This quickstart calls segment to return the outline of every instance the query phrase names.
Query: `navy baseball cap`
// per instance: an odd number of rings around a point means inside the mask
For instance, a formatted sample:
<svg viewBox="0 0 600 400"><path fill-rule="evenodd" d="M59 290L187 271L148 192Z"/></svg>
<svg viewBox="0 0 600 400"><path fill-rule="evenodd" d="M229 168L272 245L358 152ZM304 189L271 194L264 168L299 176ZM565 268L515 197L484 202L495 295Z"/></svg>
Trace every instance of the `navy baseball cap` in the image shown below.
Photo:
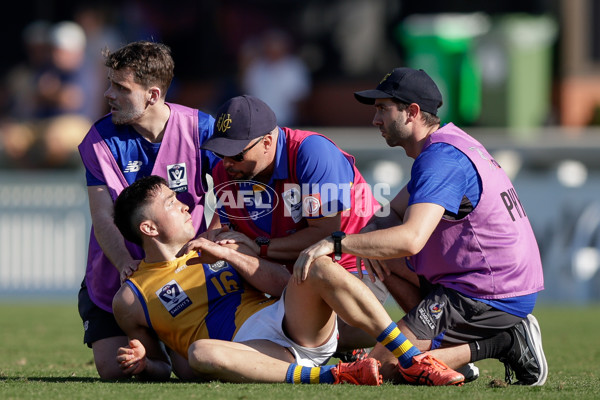
<svg viewBox="0 0 600 400"><path fill-rule="evenodd" d="M418 70L410 68L403 67L401 68L396 68L385 76L374 90L367 90L353 93L355 97L360 103L372 105L375 103L375 99L388 98L394 98L406 103L415 103L419 105L422 110L430 113L436 115L438 109L443 103L441 94L435 82L421 69Z"/></svg>
<svg viewBox="0 0 600 400"><path fill-rule="evenodd" d="M212 137L205 142L200 148L211 151L226 156L233 156L242 152L249 142L256 138L266 135L274 129L277 125L276 117L273 111L268 105L258 98L250 95L241 95L243 96L233 97L218 108L216 115Z"/></svg>

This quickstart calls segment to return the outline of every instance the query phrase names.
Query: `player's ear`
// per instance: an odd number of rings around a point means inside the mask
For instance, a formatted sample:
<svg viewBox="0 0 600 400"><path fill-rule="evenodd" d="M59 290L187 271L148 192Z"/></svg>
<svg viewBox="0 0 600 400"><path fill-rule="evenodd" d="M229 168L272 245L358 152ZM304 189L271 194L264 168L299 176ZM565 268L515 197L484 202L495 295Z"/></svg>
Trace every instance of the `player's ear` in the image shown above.
<svg viewBox="0 0 600 400"><path fill-rule="evenodd" d="M149 236L153 237L158 235L158 230L156 224L151 220L145 220L140 223L139 228L143 235Z"/></svg>
<svg viewBox="0 0 600 400"><path fill-rule="evenodd" d="M152 86L148 91L148 102L153 105L157 103L160 98L161 94L161 91L159 87L155 86Z"/></svg>

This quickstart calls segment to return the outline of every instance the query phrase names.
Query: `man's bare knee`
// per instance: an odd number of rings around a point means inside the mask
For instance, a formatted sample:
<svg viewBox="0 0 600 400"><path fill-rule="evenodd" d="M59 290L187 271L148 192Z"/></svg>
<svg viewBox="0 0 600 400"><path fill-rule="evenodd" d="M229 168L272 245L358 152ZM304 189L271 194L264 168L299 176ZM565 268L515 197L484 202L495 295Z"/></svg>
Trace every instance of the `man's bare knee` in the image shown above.
<svg viewBox="0 0 600 400"><path fill-rule="evenodd" d="M340 266L335 264L332 259L328 256L321 256L313 261L308 273L307 280L316 281L322 282L331 280L333 275L337 272L336 269L341 268Z"/></svg>
<svg viewBox="0 0 600 400"><path fill-rule="evenodd" d="M125 374L119 365L116 359L117 352L119 347L124 347L128 345L128 341L126 336L121 337L113 337L102 339L92 343L92 349L96 368L99 375L102 380L115 380L129 378L130 376Z"/></svg>

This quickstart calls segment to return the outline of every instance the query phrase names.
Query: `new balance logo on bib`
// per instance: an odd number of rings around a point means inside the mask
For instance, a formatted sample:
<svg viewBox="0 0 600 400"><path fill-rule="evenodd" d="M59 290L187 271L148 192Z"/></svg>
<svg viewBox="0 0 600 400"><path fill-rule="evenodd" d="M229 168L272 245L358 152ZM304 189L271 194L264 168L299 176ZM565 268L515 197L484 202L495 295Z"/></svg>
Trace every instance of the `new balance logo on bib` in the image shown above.
<svg viewBox="0 0 600 400"><path fill-rule="evenodd" d="M127 173L139 172L141 167L143 163L140 161L129 161L124 171L122 172Z"/></svg>

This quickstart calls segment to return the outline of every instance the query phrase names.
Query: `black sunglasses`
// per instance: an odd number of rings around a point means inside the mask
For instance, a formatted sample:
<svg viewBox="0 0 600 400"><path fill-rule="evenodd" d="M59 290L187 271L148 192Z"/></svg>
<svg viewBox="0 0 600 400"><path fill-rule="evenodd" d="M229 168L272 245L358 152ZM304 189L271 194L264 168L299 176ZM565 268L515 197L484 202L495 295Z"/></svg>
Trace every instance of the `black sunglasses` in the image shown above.
<svg viewBox="0 0 600 400"><path fill-rule="evenodd" d="M222 159L226 157L236 162L240 162L244 160L244 158L245 154L262 141L262 139L267 135L265 135L261 137L257 141L248 148L237 154L232 156L225 156L221 154L214 152L212 153L218 158Z"/></svg>

